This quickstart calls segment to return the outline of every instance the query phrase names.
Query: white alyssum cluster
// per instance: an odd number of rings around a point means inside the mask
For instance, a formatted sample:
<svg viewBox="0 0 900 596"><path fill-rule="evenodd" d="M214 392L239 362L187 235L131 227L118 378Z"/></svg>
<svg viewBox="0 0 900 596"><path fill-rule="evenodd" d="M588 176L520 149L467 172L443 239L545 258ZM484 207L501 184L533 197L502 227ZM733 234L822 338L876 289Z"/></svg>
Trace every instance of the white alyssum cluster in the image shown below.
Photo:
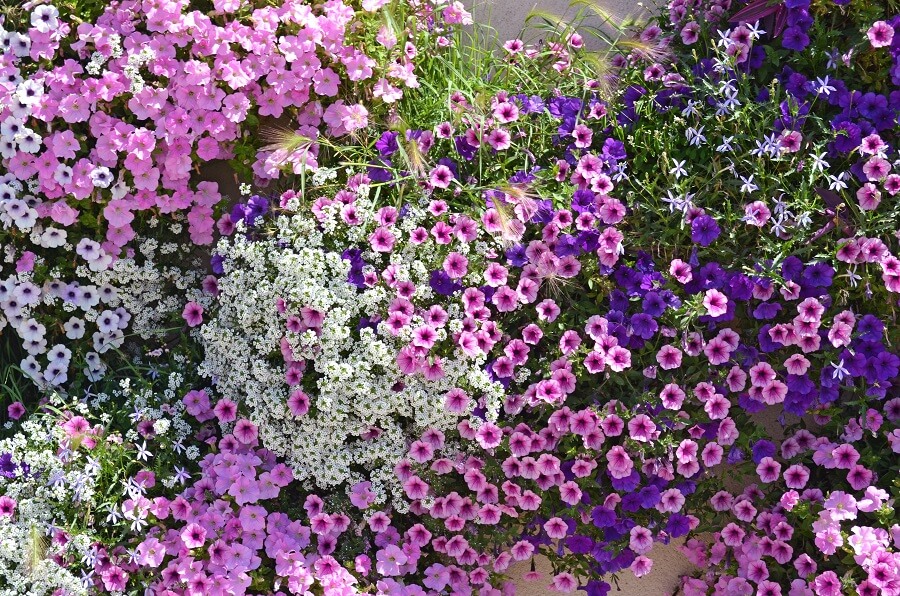
<svg viewBox="0 0 900 596"><path fill-rule="evenodd" d="M53 594L60 590L73 596L80 596L88 593L80 579L67 569L36 549L42 549L46 537L40 536L41 530L27 522L11 520L5 517L0 517L0 596L41 596Z"/></svg>
<svg viewBox="0 0 900 596"><path fill-rule="evenodd" d="M57 419L49 416L34 416L22 424L19 431L11 437L0 441L0 456L9 455L15 471L0 474L0 493L17 501L14 516L0 516L0 596L50 594L60 588L73 595L87 593L80 579L68 569L57 564L51 557L58 554L70 559L79 560L86 555L92 541L91 537L79 534L70 527L71 516L96 509L95 497L96 483L101 471L100 465L86 451L71 444ZM69 533L70 539L64 546L50 541L53 529L61 529Z"/></svg>
<svg viewBox="0 0 900 596"><path fill-rule="evenodd" d="M86 268L79 268L78 272L95 284L116 288L115 306L121 308L132 315L129 330L144 339L159 335L171 326L171 313L180 312L187 300L193 300L205 305L210 299L199 291L203 272L202 263L188 255L188 245L173 243L169 251L153 238L138 238L137 242L138 248L136 255L119 259L104 271L93 272ZM183 266L170 264L177 262Z"/></svg>
<svg viewBox="0 0 900 596"><path fill-rule="evenodd" d="M420 375L402 375L396 364L397 354L411 340L408 331L393 337L383 326L359 328L362 319L385 318L394 291L380 284L362 290L347 282L351 263L340 256L344 247L366 246L366 237L374 226L375 209L357 203L358 212L368 223L352 228L341 223L337 215L318 222L307 213L277 217L277 231L271 238L253 242L241 234L220 243L216 251L224 257L225 273L219 280L217 311L199 332L206 354L199 371L213 380L220 395L245 404L258 428L264 446L285 457L298 477L325 489L368 476L386 489L383 495L399 493L391 469L407 450L409 442L427 427L446 429L457 422L459 415L445 410L445 394L457 386L476 398L485 396L490 412L497 413L503 389L491 381L484 370L484 358L466 358L459 349L443 358L444 377L432 382ZM397 275L416 284L417 290L411 300L421 309L436 303L427 279L442 260L429 249L398 240L398 251L389 256ZM289 332L286 323L288 316L299 316L304 307L325 315L319 331ZM288 407L289 396L300 388L310 397L310 412L297 418ZM293 360L305 362L305 370L299 384L290 387L286 379L285 350ZM414 229L423 215L421 210L405 215L395 234ZM448 298L440 297L450 316L450 328L460 325L462 311ZM362 254L367 263L387 265L384 256L367 250ZM422 324L422 317L417 314L410 325Z"/></svg>

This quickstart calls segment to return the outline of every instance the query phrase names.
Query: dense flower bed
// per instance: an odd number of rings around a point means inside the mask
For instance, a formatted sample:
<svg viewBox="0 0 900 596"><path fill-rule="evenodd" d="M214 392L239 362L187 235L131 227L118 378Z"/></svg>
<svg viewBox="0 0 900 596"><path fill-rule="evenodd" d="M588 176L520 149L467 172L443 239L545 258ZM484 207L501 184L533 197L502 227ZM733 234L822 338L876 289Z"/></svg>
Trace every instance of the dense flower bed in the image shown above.
<svg viewBox="0 0 900 596"><path fill-rule="evenodd" d="M540 556L549 559L553 575L525 574L551 591L605 595L615 574L649 575L655 544L677 544L698 570L680 581L685 594L900 595L898 323L900 284L900 154L900 8L888 2L676 0L641 28L622 28L618 38L591 39L594 29L552 20L541 42L514 39L485 50L466 37L471 18L459 2L125 1L111 4L31 2L4 15L0 92L0 246L0 393L6 410L0 437L0 591L4 594L472 594L515 594L509 571ZM208 163L228 164L240 185L215 175Z"/></svg>

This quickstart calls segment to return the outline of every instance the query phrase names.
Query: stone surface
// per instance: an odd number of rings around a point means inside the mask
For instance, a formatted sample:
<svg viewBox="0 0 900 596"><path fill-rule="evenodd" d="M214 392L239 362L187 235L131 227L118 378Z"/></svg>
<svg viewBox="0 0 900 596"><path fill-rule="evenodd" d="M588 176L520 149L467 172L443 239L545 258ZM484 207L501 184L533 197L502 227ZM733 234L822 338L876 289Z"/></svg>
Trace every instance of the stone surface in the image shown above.
<svg viewBox="0 0 900 596"><path fill-rule="evenodd" d="M614 31L595 12L581 5L573 5L570 0L464 0L464 3L472 7L473 17L478 24L492 26L500 40L505 40L519 37L526 41L538 39L542 36L540 30L533 25L541 23L541 19L532 19L530 26L525 23L530 12L534 9L555 15L565 22L570 22L578 16L579 10L588 16L584 24L591 25L599 25L607 32ZM648 9L655 6L654 0L637 1L633 0L587 0L610 16L612 20L619 23L632 19L639 19L646 14ZM583 34L589 41L590 35Z"/></svg>
<svg viewBox="0 0 900 596"><path fill-rule="evenodd" d="M605 578L612 586L609 596L670 596L675 594L678 588L680 575L692 572L696 570L678 549L675 542L669 545L655 547L648 556L654 561L652 572L641 578L636 578L627 570L619 573L618 586L609 578ZM517 586L517 596L543 596L557 593L548 588L552 577L552 571L546 559L539 559L536 569L541 575L540 579L527 581L522 577L531 570L529 564L513 567L512 574ZM583 595L584 591L575 593Z"/></svg>

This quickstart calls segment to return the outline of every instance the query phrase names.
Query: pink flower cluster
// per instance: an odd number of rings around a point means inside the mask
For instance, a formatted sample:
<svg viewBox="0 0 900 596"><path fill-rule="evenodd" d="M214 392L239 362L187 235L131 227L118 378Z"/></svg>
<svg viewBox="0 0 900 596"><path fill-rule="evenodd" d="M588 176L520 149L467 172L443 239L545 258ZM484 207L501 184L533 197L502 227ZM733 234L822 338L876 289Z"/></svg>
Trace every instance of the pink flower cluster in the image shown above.
<svg viewBox="0 0 900 596"><path fill-rule="evenodd" d="M390 59L377 61L365 53L358 28L366 21L342 0L331 0L315 8L297 0L255 8L248 0L217 2L214 18L191 9L182 1L138 2L131 0L110 7L95 23L38 25L24 33L25 51L11 44L0 59L0 71L5 74L0 91L4 162L14 179L38 184L37 216L68 228L75 224L83 212L91 213L91 202L101 201L106 239L102 249L114 257L136 235L132 225L139 211L167 214L185 211L193 243L211 244L215 207L221 198L215 183L191 184L191 172L199 162L234 158L234 146L261 117L278 118L288 114L298 119L301 133L314 140L322 129L336 136L365 126L369 108L340 99L343 84L373 85L376 101L397 101L404 87L417 87L413 61L418 51L412 41L401 47L386 29L379 38ZM277 177L277 171L262 152L253 169L263 178ZM75 59L59 60L48 69L45 61L73 54ZM35 131L48 127L57 131L43 137ZM254 7L250 18L234 16Z"/></svg>
<svg viewBox="0 0 900 596"><path fill-rule="evenodd" d="M0 54L0 239L15 249L13 270L0 279L0 310L19 335L28 355L19 365L37 384L59 386L69 382L71 370L80 368L94 381L106 372L100 355L122 346L132 318L117 293L120 284L138 285L133 276L111 274L115 260L124 257L148 258L139 244L149 234L155 242L206 245L232 225L229 215L221 213L222 191L216 182L197 180L196 172L206 162L230 160L231 166L254 173L261 186L280 176L286 159L315 169L319 135L341 136L368 126L368 116L379 116L409 88L416 87L417 43L436 43L430 33L446 33L469 17L458 3L441 9L428 2L403 7L405 13L419 16L408 31L396 31L376 17L385 3L368 2L361 12L341 0L312 4L298 0L275 3L246 0L217 1L210 15L194 9L185 0L125 0L108 6L94 22L70 23L48 4L33 9L30 28L20 33L10 32ZM261 144L259 131L274 126L278 118L310 141L289 154ZM101 302L111 308L100 313L98 329L72 313L71 304L88 313ZM202 306L194 302L182 315L191 328L202 322ZM113 281L100 286L85 280L78 267ZM144 288L126 287L126 292L144 292ZM52 306L64 302L64 314Z"/></svg>
<svg viewBox="0 0 900 596"><path fill-rule="evenodd" d="M682 550L696 565L707 570L700 578L684 580L685 594L706 594L711 587L717 593L807 596L838 596L844 593L842 579L835 571L835 559L850 554L855 564L844 579L852 578L857 595L872 596L897 593L900 588L900 526L883 524L884 514L893 508L893 495L878 486L879 476L862 464L866 440L890 444L881 452L899 451L900 399L895 398L884 403L881 411L869 408L861 418L851 418L841 431L840 442L830 440L828 431L818 437L806 430L800 430L782 441L779 454L761 458L757 467L758 478L767 485L765 492L753 485L736 497L722 490L710 499L711 509L729 515L730 521L714 534L711 545L694 538ZM828 489L823 490L815 478L827 479Z"/></svg>
<svg viewBox="0 0 900 596"><path fill-rule="evenodd" d="M284 584L291 594L305 593L315 584L325 595L338 596L355 593L356 579L331 556L339 536L350 527L351 519L342 513L326 514L322 499L311 494L304 502L306 523L293 519L276 505L271 512L265 505L283 502L287 497L284 492L294 479L290 469L277 461L271 452L258 447L256 426L244 419L237 421L233 432L218 441L218 452L206 456L201 464L202 478L174 499L141 497L124 503L126 510L135 511L132 515L149 519L153 524L135 551L136 570L149 571L155 578L150 585L155 594L173 595L244 594L262 577L271 585Z"/></svg>

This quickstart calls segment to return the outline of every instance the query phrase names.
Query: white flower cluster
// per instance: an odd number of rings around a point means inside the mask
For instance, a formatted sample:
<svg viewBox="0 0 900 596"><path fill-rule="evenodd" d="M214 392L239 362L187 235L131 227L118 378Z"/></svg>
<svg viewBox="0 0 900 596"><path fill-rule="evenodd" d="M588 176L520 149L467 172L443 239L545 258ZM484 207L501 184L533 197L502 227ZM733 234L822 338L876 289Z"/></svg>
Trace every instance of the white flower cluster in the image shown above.
<svg viewBox="0 0 900 596"><path fill-rule="evenodd" d="M122 56L121 37L117 34L113 34L109 36L108 55L100 52L94 52L89 63L86 68L87 73L96 76L100 74L102 68L110 58L118 58ZM130 67L135 68L150 60L155 54L152 49L146 47L147 55L143 49L137 54L130 54L128 60L128 64L126 68ZM149 56L145 61L138 57L146 55ZM125 74L131 74L130 72Z"/></svg>
<svg viewBox="0 0 900 596"><path fill-rule="evenodd" d="M95 273L86 268L79 268L78 273L102 287L115 287L117 291L113 305L133 314L129 329L145 340L158 334L171 324L171 314L180 311L187 300L193 300L206 305L210 297L202 295L199 290L203 273L202 262L190 258L188 244L162 245L153 238L137 239L138 255L117 260L111 267ZM183 266L170 265L176 262Z"/></svg>
<svg viewBox="0 0 900 596"><path fill-rule="evenodd" d="M72 515L81 512L82 516L96 509L95 498L96 483L101 471L100 464L85 451L71 444L58 420L50 416L33 416L21 425L19 432L7 439L0 441L0 494L17 501L13 516L0 515L0 596L25 594L32 595L50 594L59 588L70 594L87 594L82 582L69 570L53 561L54 554L69 559L79 560L87 555L93 540L88 536L78 533L71 527ZM50 539L53 530L64 530L70 537L64 545Z"/></svg>
<svg viewBox="0 0 900 596"><path fill-rule="evenodd" d="M98 285L69 282L53 278L37 286L30 271L12 272L0 278L0 331L8 325L19 337L28 354L20 364L22 371L41 385L57 386L66 383L73 354L62 342L50 346L47 340L47 327L36 318L37 311L43 308L59 308L63 313L57 313L57 320L61 320L65 338L75 341L88 336L92 349L83 356L84 372L92 381L102 377L105 367L99 355L120 346L124 340L123 332L131 318L128 312L113 305L117 298L117 290L109 284ZM13 246L0 246L10 261ZM88 335L89 324L96 330Z"/></svg>
<svg viewBox="0 0 900 596"><path fill-rule="evenodd" d="M70 571L46 556L47 552L42 552L47 539L39 534L40 530L31 523L11 520L5 517L0 517L0 596L42 596L61 592L73 596L80 596L88 593L81 580ZM72 551L81 540L65 546L65 550Z"/></svg>
<svg viewBox="0 0 900 596"><path fill-rule="evenodd" d="M368 477L379 485L396 482L390 470L406 451L410 440L427 427L446 429L457 422L461 415L445 409L445 396L452 388L460 388L477 398L483 396L495 413L499 406L503 387L492 382L484 370L484 357L468 358L457 348L443 359L444 377L429 381L421 374L403 375L396 364L399 351L411 341L409 329L393 336L383 324L368 327L361 322L385 319L395 292L380 284L360 289L346 281L352 265L341 257L342 248L363 245L376 216L373 208L357 203L357 211L364 223L356 227L339 224L339 217L320 217L318 222L307 213L279 216L276 221L277 231L273 238L253 242L240 234L232 241L222 240L216 251L223 256L225 273L220 279L216 313L199 331L206 353L199 371L212 379L221 395L246 405L266 447L286 458L298 478L326 488ZM363 257L370 264L391 265L394 274L417 285L411 300L423 311L436 302L428 282L429 272L441 265L433 248L402 242L386 263L382 254L364 250ZM441 297L449 316L448 329L460 327L463 315L455 300ZM288 401L300 389L309 397L309 413L294 415ZM405 215L395 233L416 228L424 213L416 210ZM320 325L292 326L304 314L324 315ZM415 314L409 327L423 324L421 314ZM397 486L387 486L384 494L398 494Z"/></svg>
<svg viewBox="0 0 900 596"><path fill-rule="evenodd" d="M35 246L73 253L77 265L74 276L53 270L41 280L34 277L34 268L18 266L26 251L14 241L0 243L0 334L7 328L16 333L28 355L18 365L40 386L60 387L67 383L72 365L80 366L90 381L100 380L107 370L100 355L123 347L127 329L145 339L152 337L169 325L170 314L182 308L186 297L205 304L210 299L199 292L202 263L190 259L185 244L167 243L160 249L159 242L153 239L140 240L138 255L114 261L96 241L84 238L74 247L66 243L66 230L32 223L30 239ZM4 194L12 188L0 179L0 223L3 219ZM61 321L62 331L57 337L48 331L55 321ZM35 265L43 264L43 259L31 253ZM160 262L177 262L183 266L164 265Z"/></svg>

